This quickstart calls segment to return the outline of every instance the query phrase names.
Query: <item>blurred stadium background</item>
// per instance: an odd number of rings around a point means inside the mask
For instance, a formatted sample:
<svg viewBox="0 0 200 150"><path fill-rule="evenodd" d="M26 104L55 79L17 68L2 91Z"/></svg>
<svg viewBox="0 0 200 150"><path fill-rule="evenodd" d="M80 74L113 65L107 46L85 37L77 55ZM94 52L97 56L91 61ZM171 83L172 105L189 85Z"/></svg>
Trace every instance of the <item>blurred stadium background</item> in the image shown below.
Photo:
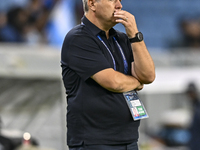
<svg viewBox="0 0 200 150"><path fill-rule="evenodd" d="M57 150L63 150L67 149L65 142L66 126L65 118L66 108L65 94L61 80L60 55L60 51L65 34L74 26L80 22L80 19L83 15L82 0L0 0L0 119L0 137L6 137L7 141L12 141L14 145L21 146L24 132L29 132L31 135L31 143L36 149ZM197 93L199 97L200 81L200 0L169 0L165 1L155 0L150 1L148 0L139 1L135 0L122 0L123 9L128 11L135 15L139 30L144 34L146 44L154 60L156 67L156 79L153 84L145 86L143 90L139 92L141 99L145 105L150 118L141 121L139 145L141 150L188 150L186 145L190 136L188 129L191 123L193 113L192 105L186 92L190 83L194 83L197 88ZM125 32L122 25L116 25L115 29ZM3 148L3 142L0 140L0 150Z"/></svg>

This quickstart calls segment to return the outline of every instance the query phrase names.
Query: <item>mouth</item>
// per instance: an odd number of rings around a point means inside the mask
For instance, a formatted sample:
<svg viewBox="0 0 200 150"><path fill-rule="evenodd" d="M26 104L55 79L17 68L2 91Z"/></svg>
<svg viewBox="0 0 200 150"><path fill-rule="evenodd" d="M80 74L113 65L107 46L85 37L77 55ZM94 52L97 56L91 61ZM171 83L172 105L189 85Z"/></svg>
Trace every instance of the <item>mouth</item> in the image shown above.
<svg viewBox="0 0 200 150"><path fill-rule="evenodd" d="M114 11L113 13L113 17L114 15L116 11Z"/></svg>

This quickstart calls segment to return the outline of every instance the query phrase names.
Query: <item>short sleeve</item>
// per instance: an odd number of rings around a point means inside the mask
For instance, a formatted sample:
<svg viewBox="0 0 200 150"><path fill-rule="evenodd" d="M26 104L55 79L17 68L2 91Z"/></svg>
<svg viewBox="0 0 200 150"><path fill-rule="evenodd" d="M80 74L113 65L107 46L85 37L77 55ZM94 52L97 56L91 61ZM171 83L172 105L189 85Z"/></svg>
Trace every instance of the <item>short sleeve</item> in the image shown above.
<svg viewBox="0 0 200 150"><path fill-rule="evenodd" d="M70 36L66 36L63 46L62 50L62 54L61 63L64 63L62 64L66 65L75 72L82 78L85 80L86 80L93 75L98 72L104 69L111 68L112 68L107 60L104 55L97 41L89 35L80 35L76 34L70 38Z"/></svg>

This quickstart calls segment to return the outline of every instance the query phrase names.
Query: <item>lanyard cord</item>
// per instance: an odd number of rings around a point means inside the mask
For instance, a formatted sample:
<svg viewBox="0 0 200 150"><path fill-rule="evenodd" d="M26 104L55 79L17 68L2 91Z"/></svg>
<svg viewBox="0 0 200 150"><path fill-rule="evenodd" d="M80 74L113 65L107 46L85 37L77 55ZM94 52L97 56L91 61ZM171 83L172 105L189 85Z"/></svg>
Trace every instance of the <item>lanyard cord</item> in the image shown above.
<svg viewBox="0 0 200 150"><path fill-rule="evenodd" d="M128 66L127 61L124 54L122 49L115 37L113 37L113 38L117 45L119 49L123 59L124 65L124 73L127 74L128 72ZM116 63L114 58L109 48L108 47L99 35L97 36L99 39L103 44L106 48L110 54L112 58L114 66L114 70L116 70Z"/></svg>
<svg viewBox="0 0 200 150"><path fill-rule="evenodd" d="M124 67L124 73L127 74L128 72L128 64L126 58L120 45L114 36L113 38L117 45L119 49L123 59ZM96 36L99 38L100 42L101 41L108 51L112 59L114 66L114 70L116 70L116 63L114 58L109 48L108 47L99 35ZM85 25L83 24L85 23L81 22L82 25Z"/></svg>
<svg viewBox="0 0 200 150"><path fill-rule="evenodd" d="M107 49L111 56L113 61L114 66L114 70L116 70L116 65L115 60L110 50L100 36L99 35L97 36L99 39Z"/></svg>
<svg viewBox="0 0 200 150"><path fill-rule="evenodd" d="M127 74L128 72L128 64L125 56L121 47L115 37L113 37L116 43L117 44L122 56L124 64L124 73Z"/></svg>

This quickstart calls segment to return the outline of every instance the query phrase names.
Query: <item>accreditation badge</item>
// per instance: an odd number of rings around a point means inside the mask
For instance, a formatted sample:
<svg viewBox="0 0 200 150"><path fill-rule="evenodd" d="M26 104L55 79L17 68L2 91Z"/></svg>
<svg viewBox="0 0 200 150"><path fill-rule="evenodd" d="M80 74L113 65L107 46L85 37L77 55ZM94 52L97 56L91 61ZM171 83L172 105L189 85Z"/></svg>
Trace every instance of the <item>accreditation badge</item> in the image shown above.
<svg viewBox="0 0 200 150"><path fill-rule="evenodd" d="M129 108L131 113L134 120L138 120L147 118L149 117L145 108L143 104L139 99L138 93L134 90L132 91L131 91L123 93L124 96Z"/></svg>

